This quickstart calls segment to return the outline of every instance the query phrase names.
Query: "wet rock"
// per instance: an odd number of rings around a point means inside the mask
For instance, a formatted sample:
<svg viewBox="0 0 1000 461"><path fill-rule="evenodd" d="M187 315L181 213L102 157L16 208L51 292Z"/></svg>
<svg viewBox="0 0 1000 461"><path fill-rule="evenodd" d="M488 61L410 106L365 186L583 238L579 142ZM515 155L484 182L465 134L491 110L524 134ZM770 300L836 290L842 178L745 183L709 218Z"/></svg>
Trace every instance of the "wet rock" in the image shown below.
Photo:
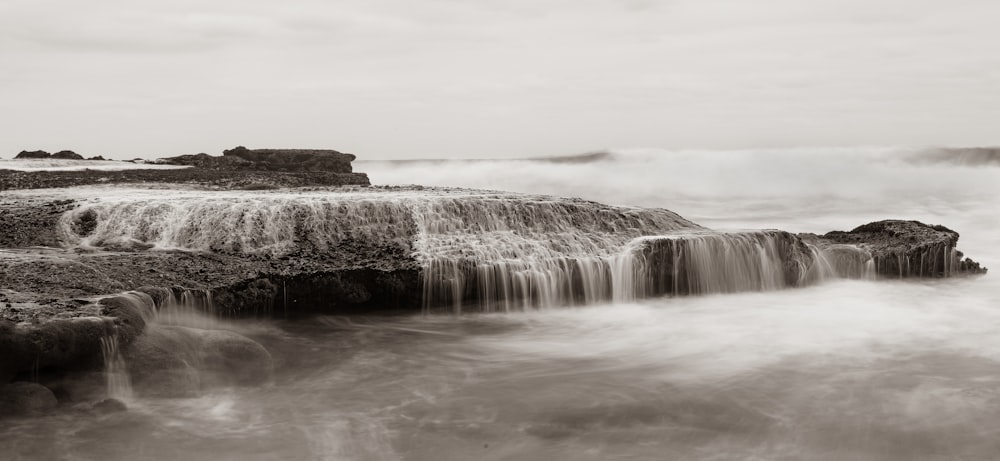
<svg viewBox="0 0 1000 461"><path fill-rule="evenodd" d="M116 329L115 333L121 346L129 344L143 332L146 326L145 318L152 318L155 308L155 304L150 296L139 292L130 292L102 299L99 304L103 306L103 314L114 319Z"/></svg>
<svg viewBox="0 0 1000 461"><path fill-rule="evenodd" d="M105 397L107 393L107 376L101 371L86 371L82 372L67 373L57 379L41 380L44 385L53 391L60 403L73 403L88 402Z"/></svg>
<svg viewBox="0 0 1000 461"><path fill-rule="evenodd" d="M269 352L257 342L237 333L223 330L208 330L174 326L155 325L147 329L146 333L136 340L125 353L126 366L132 379L132 386L137 395L148 397L191 397L197 395L202 389L214 386L237 385L257 385L270 380L273 374L273 361Z"/></svg>
<svg viewBox="0 0 1000 461"><path fill-rule="evenodd" d="M92 410L99 414L107 414L127 411L127 407L124 402L117 399L110 398L98 402L93 405Z"/></svg>
<svg viewBox="0 0 1000 461"><path fill-rule="evenodd" d="M302 187L311 186L370 186L369 177L363 173L343 173L334 171L318 170L313 171L292 169L272 170L263 167L258 169L203 168L165 169L139 169L115 171L22 171L0 170L0 190L54 188L98 184L142 183L188 183L223 189L237 190L249 188Z"/></svg>
<svg viewBox="0 0 1000 461"><path fill-rule="evenodd" d="M273 374L273 362L270 353L258 343L244 336L232 332L220 330L208 330L201 337L201 347L203 362L206 371L210 372L213 378L225 383L229 382L240 385L254 385L263 383L271 379Z"/></svg>
<svg viewBox="0 0 1000 461"><path fill-rule="evenodd" d="M77 236L84 237L89 236L96 229L97 223L97 214L92 210L86 210L75 215L71 225L71 229Z"/></svg>
<svg viewBox="0 0 1000 461"><path fill-rule="evenodd" d="M197 336L184 328L156 326L148 329L125 350L124 357L134 391L137 395L145 397L165 397L169 398L192 397L197 395L201 386L199 373L191 364L198 355L198 343Z"/></svg>
<svg viewBox="0 0 1000 461"><path fill-rule="evenodd" d="M834 231L818 237L816 241L817 245L844 244L853 245L868 251L874 260L876 272L880 275L894 277L929 277L934 278L965 274L983 274L988 270L969 258L962 259L964 254L956 249L959 233L940 225L930 225L917 221L895 220L883 220L862 225L848 232Z"/></svg>
<svg viewBox="0 0 1000 461"><path fill-rule="evenodd" d="M0 323L0 378L10 378L18 373L32 368L41 369L51 367L61 369L81 369L92 368L101 362L101 340L115 334L115 330L112 319L91 317L68 319L54 319L38 325L14 325L4 322Z"/></svg>
<svg viewBox="0 0 1000 461"><path fill-rule="evenodd" d="M20 381L3 385L0 385L0 416L17 416L43 413L54 409L58 402L52 391L40 384Z"/></svg>

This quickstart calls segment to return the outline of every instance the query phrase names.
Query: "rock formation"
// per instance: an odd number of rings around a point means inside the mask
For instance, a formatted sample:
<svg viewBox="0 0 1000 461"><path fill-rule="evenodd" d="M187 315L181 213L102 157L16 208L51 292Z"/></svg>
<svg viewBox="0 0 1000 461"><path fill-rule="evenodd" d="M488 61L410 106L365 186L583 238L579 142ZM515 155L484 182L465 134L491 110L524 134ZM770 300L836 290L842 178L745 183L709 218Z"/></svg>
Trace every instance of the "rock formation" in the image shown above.
<svg viewBox="0 0 1000 461"><path fill-rule="evenodd" d="M272 363L265 348L238 334L166 323L172 312L199 312L216 316L291 316L312 313L441 310L456 311L499 311L636 299L652 296L770 290L802 286L837 277L943 277L986 272L955 249L959 234L946 228L909 221L879 221L845 232L801 236L775 230L723 233L704 228L668 210L610 206L583 200L464 189L307 187L294 190L245 191L247 184L290 185L299 177L304 185L359 173L257 170L261 168L292 168L303 155L310 167L344 171L349 154L235 149L220 157L194 156L182 161L205 163L164 177L147 172L117 178L108 172L77 172L70 184L104 183L147 178L186 184L72 188L3 192L0 204L0 383L23 380L35 373L59 398L74 401L88 392L60 386L63 373L94 373L118 354L138 364L130 373L138 394L163 396L186 396L206 385L256 384L269 380ZM3 403L21 409L46 408L44 395L34 403ZM24 188L49 184L35 176ZM33 391L26 389L24 402L34 402Z"/></svg>
<svg viewBox="0 0 1000 461"><path fill-rule="evenodd" d="M342 153L334 150L280 149L248 149L242 146L224 151L222 156L212 156L204 153L159 159L156 163L162 164L195 166L199 168L221 170L256 170L294 172L323 172L347 174L352 172L351 162L356 159L355 155Z"/></svg>
<svg viewBox="0 0 1000 461"><path fill-rule="evenodd" d="M814 239L815 243L822 247L838 244L854 245L870 253L876 272L880 275L890 277L946 277L958 274L981 274L987 272L980 264L968 258L962 259L963 253L956 249L959 233L940 225L929 225L915 221L897 220L884 220L863 225L848 232L840 231L833 231Z"/></svg>
<svg viewBox="0 0 1000 461"><path fill-rule="evenodd" d="M80 160L84 160L84 157L70 150L64 150L51 154L42 150L35 151L22 151L14 157L16 159L59 159Z"/></svg>
<svg viewBox="0 0 1000 461"><path fill-rule="evenodd" d="M41 150L34 151L22 151L13 158L17 159L46 159L51 157L51 153Z"/></svg>
<svg viewBox="0 0 1000 461"><path fill-rule="evenodd" d="M273 149L249 149L238 147L227 151L221 156L212 156L205 153L161 159L154 163L166 165L191 166L183 169L136 169L94 172L84 171L13 171L0 169L0 190L64 187L93 184L147 183L169 183L196 184L216 188L253 190L287 187L322 186L366 186L370 184L366 174L353 172L351 164L356 156L330 150ZM26 152L19 153L17 158L66 158L83 159L72 151L62 151L54 155L42 151ZM134 163L148 163L142 159L136 159ZM104 160L99 156L90 160Z"/></svg>
<svg viewBox="0 0 1000 461"><path fill-rule="evenodd" d="M68 150L63 150L58 152L51 155L51 158L56 159L84 160L84 157L72 151Z"/></svg>

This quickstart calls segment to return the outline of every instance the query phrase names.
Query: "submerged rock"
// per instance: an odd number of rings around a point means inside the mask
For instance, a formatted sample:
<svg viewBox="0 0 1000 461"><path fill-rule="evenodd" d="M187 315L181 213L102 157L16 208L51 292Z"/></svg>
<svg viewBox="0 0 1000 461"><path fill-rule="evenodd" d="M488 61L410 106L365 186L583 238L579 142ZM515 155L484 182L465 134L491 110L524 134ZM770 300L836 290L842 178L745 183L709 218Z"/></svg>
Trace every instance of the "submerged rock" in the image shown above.
<svg viewBox="0 0 1000 461"><path fill-rule="evenodd" d="M176 326L155 325L151 327L127 349L124 355L133 388L137 395L147 397L164 397L171 398L196 396L205 388L213 386L238 385L257 385L270 380L273 375L273 362L270 353L257 342L237 333L221 330L208 330Z"/></svg>
<svg viewBox="0 0 1000 461"><path fill-rule="evenodd" d="M212 378L217 379L223 383L231 383L239 385L255 385L263 383L271 379L273 375L273 362L270 353L260 344L246 337L233 332L221 330L209 330L201 333L201 361L205 370L209 373Z"/></svg>
<svg viewBox="0 0 1000 461"><path fill-rule="evenodd" d="M92 407L92 410L99 414L107 414L127 411L127 406L121 400L110 398L95 403Z"/></svg>
<svg viewBox="0 0 1000 461"><path fill-rule="evenodd" d="M191 363L197 355L198 337L185 328L156 326L150 328L125 350L124 356L133 389L137 395L147 397L193 397L197 395L201 386L200 375Z"/></svg>
<svg viewBox="0 0 1000 461"><path fill-rule="evenodd" d="M0 416L18 416L42 413L54 409L57 404L57 400L53 392L46 387L36 383L19 381L7 384L0 385Z"/></svg>

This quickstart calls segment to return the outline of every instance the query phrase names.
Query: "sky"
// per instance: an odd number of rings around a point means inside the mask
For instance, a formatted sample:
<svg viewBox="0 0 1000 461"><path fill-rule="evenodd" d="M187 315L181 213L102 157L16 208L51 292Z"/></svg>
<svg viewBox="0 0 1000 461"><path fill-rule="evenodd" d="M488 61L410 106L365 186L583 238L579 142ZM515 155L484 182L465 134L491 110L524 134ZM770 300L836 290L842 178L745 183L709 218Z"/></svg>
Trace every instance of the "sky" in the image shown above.
<svg viewBox="0 0 1000 461"><path fill-rule="evenodd" d="M980 0L241 0L0 0L0 158L9 158L22 150L69 150L112 158L149 158L203 152L217 154L232 146L330 148L357 154L360 159L546 156L616 148L725 149L808 146L975 146L1000 144L1000 26L1000 1Z"/></svg>

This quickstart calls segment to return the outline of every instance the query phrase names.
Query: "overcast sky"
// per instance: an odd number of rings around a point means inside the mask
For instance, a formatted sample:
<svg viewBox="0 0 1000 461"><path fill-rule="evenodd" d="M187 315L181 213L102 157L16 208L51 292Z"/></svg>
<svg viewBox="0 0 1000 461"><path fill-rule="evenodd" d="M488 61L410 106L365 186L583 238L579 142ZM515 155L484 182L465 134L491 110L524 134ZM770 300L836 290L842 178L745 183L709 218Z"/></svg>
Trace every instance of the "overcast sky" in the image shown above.
<svg viewBox="0 0 1000 461"><path fill-rule="evenodd" d="M22 149L74 150L82 154L119 158L152 157L201 152L217 153L232 146L334 148L368 158L487 157L557 155L607 148L715 148L871 145L1000 145L1000 2L992 0L379 0L0 0L0 157L9 158Z"/></svg>

